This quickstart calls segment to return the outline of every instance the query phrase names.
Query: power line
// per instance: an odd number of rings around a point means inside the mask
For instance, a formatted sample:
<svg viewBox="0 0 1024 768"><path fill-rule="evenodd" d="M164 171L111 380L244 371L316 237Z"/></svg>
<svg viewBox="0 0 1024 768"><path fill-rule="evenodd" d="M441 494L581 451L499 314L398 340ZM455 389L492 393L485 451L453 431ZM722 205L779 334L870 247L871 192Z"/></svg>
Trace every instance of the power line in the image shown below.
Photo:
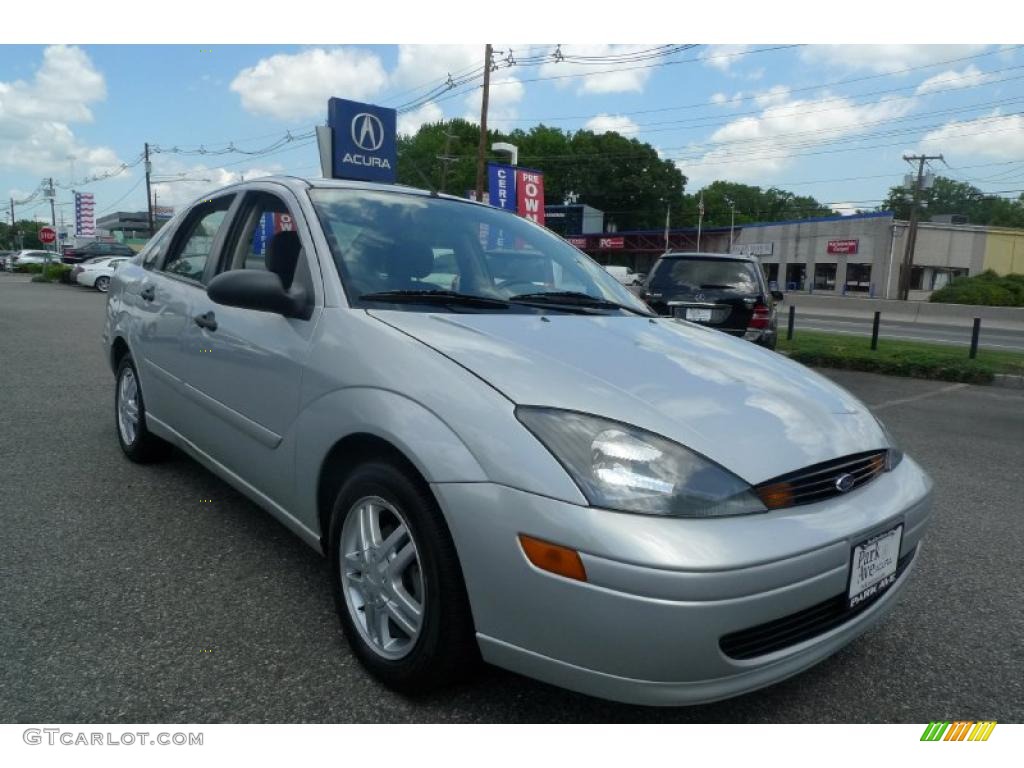
<svg viewBox="0 0 1024 768"><path fill-rule="evenodd" d="M790 89L789 93L800 93L822 88L833 87L882 78L886 78L913 72L985 57L1024 47L1018 45L1008 48L991 51L888 72ZM708 107L708 103L703 101L697 103L625 112L619 113L626 115L639 115ZM587 119L594 115L565 115L561 116L512 118L507 122L532 122L537 123L547 121ZM735 100L735 102L756 100L761 94L752 94ZM881 93L910 88L918 88L918 84L872 93ZM1019 67L1010 67L1005 69L991 71L983 74L996 73ZM856 96L871 95L870 92Z"/></svg>

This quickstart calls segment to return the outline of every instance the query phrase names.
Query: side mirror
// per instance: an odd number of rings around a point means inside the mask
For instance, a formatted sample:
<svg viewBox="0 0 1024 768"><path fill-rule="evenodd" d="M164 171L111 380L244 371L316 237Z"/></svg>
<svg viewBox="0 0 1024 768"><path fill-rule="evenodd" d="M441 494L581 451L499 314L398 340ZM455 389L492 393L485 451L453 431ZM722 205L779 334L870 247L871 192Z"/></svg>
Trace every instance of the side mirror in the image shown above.
<svg viewBox="0 0 1024 768"><path fill-rule="evenodd" d="M207 286L207 294L215 303L242 308L275 313L288 317L307 319L312 316L312 303L303 288L296 286L286 292L277 273L258 269L241 269L226 271L214 277Z"/></svg>
<svg viewBox="0 0 1024 768"><path fill-rule="evenodd" d="M770 292L773 299L776 301L780 302L784 300L784 295L782 291L776 290L771 290Z"/></svg>

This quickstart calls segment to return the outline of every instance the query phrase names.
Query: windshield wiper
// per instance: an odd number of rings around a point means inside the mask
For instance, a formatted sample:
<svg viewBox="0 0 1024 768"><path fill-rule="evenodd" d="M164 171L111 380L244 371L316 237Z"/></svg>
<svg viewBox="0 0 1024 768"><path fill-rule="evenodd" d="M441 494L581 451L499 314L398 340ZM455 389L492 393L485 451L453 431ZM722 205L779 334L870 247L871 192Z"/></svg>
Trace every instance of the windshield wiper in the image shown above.
<svg viewBox="0 0 1024 768"><path fill-rule="evenodd" d="M731 285L719 284L701 284L700 287L702 289L731 289L735 287Z"/></svg>
<svg viewBox="0 0 1024 768"><path fill-rule="evenodd" d="M511 296L509 301L515 303L570 306L585 308L612 309L619 309L643 316L649 316L649 313L620 303L592 296L583 292L571 291L553 291L522 294Z"/></svg>
<svg viewBox="0 0 1024 768"><path fill-rule="evenodd" d="M392 303L420 303L457 304L487 308L510 308L510 303L502 299L438 289L440 290L404 290L384 291L360 295L359 300Z"/></svg>

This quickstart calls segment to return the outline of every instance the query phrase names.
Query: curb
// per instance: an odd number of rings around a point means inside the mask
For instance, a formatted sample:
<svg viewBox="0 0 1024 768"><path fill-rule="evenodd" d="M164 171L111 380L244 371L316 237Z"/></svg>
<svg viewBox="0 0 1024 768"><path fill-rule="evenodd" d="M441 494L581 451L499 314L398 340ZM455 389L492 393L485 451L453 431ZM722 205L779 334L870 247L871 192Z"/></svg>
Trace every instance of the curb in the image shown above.
<svg viewBox="0 0 1024 768"><path fill-rule="evenodd" d="M992 386L1007 388L1024 389L1024 375L1004 374L994 374L994 378L992 382Z"/></svg>

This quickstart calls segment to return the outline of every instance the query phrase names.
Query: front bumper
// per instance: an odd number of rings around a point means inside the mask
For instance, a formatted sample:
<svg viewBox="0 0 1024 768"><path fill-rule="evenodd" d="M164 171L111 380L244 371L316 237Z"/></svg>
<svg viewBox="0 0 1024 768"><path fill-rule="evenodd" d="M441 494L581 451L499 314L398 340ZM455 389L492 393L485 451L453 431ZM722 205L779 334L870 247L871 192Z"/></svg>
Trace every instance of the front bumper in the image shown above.
<svg viewBox="0 0 1024 768"><path fill-rule="evenodd" d="M893 586L869 607L827 631L777 651L744 660L729 657L720 648L721 637L793 614L846 593L851 547L871 535L902 522L901 558L918 548L930 514L930 480L909 457L894 470L843 497L816 504L757 515L713 520L676 519L631 515L573 505L488 483L434 485L458 549L484 659L500 666L583 693L631 703L658 705L696 704L729 697L777 682L821 661L857 637L887 613L906 584L915 562L911 560ZM520 532L579 550L589 578L586 584L538 570L527 561L516 539Z"/></svg>

